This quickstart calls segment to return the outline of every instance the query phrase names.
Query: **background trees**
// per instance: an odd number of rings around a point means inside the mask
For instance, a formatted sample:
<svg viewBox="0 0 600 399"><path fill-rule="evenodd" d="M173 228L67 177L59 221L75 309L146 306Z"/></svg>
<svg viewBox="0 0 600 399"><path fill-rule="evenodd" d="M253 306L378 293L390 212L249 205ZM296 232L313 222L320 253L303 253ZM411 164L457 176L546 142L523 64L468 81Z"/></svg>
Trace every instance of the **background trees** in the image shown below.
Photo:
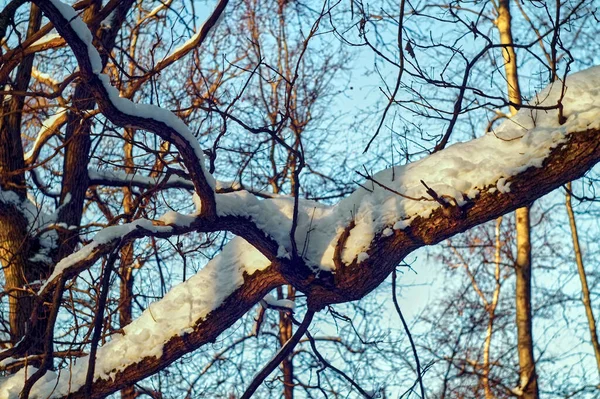
<svg viewBox="0 0 600 399"><path fill-rule="evenodd" d="M519 125L506 138L497 126L519 108L532 128L564 124L563 117L578 117L564 77L595 62L596 1L558 2L389 3L269 2L244 0L215 2L90 1L72 4L91 32L92 48L84 26L60 2L7 2L2 12L2 122L0 130L0 255L3 267L4 393L8 395L76 394L101 396L120 390L121 397L222 397L247 395L292 397L421 395L421 384L430 397L525 397L597 394L595 384L585 368L594 352L583 348L574 361L575 343L565 352L551 335L583 326L582 342L593 342L593 317L598 278L584 269L586 248L576 264L568 246L578 215L569 210L572 229L557 215L554 193L532 212L533 295L514 288L531 284L528 261L523 264L519 216L495 219L582 175L598 160L594 128L584 124L566 145L546 153L544 166L510 174L510 194L488 190L458 199L430 182L444 169L468 172L461 162L433 165L409 188L410 178L390 186L405 169L390 169L388 175L373 175L374 171L408 163L489 131L498 138L498 152L518 139ZM416 249L493 220L431 251L431 263L451 266L450 276L427 310L412 322L418 363L399 323L386 320L399 308L381 303L391 294L386 278ZM578 300L581 287L554 285L577 272L588 278L587 319ZM370 229L369 200L377 211L392 202L400 211L383 226ZM593 215L593 177L567 191L577 200L592 203L584 214ZM337 218L327 218L327 207L354 192ZM535 93L552 81L559 95L544 103ZM561 309L565 327L544 335L546 324L558 324L557 309ZM431 205L431 218L400 208ZM335 232L329 253L320 251L328 229ZM336 272L315 268L314 252ZM592 110L598 107L593 86L587 92ZM517 329L515 322L523 313L525 328L533 321L533 329ZM281 359L268 362L282 346ZM186 126L159 108L171 110Z"/></svg>

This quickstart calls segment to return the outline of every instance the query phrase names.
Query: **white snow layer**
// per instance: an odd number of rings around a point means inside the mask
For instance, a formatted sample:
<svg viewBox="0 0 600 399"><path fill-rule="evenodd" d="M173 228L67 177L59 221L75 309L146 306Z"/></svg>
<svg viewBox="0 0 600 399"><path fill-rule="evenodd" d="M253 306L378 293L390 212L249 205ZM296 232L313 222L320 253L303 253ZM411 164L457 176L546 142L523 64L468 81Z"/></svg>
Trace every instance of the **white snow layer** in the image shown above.
<svg viewBox="0 0 600 399"><path fill-rule="evenodd" d="M60 0L49 0L69 23L76 34L86 45L88 50L88 57L92 66L94 74L99 74L102 69L102 62L99 54L92 43L93 37L89 29L82 19L78 17L76 11L70 6L61 2Z"/></svg>
<svg viewBox="0 0 600 399"><path fill-rule="evenodd" d="M125 333L113 335L110 341L98 349L96 357L95 378L100 379L114 378L116 372L149 356L160 357L165 343L174 336L181 336L193 331L194 326L222 304L224 300L244 283L244 273L250 275L269 266L270 262L242 238L236 237L227 244L221 253L190 279L174 287L160 300L151 304L139 317L123 329ZM50 398L64 396L82 387L85 383L89 357L79 358L69 369L63 369L58 372L48 371L33 387L30 398ZM25 368L16 374L0 379L0 399L17 399L25 381ZM26 372L29 377L36 370L30 366Z"/></svg>
<svg viewBox="0 0 600 399"><path fill-rule="evenodd" d="M154 225L149 219L139 219L129 223L106 227L99 231L94 237L91 242L75 252L59 261L55 266L52 274L40 288L39 293L43 292L48 284L56 279L67 269L88 257L92 253L94 249L100 245L107 244L112 241L119 240L131 232L139 228L153 232L171 232L172 226L166 226Z"/></svg>
<svg viewBox="0 0 600 399"><path fill-rule="evenodd" d="M264 303L264 307L270 307L275 308L286 309L292 311L294 310L296 305L294 301L289 299L278 299L271 294L267 294L262 300Z"/></svg>
<svg viewBox="0 0 600 399"><path fill-rule="evenodd" d="M376 234L390 236L394 230L404 229L418 216L426 218L441 205L428 195L421 179L442 198L452 204L463 205L467 199L473 199L484 189L496 189L503 193L510 191L509 178L531 167L540 167L553 148L565 141L569 133L592 128L600 128L600 67L594 67L567 77L565 95L562 101L567 122L562 125L558 124L558 111L554 109L550 111L523 109L492 132L472 141L452 145L444 150L407 165L393 167L375 174L372 179L384 186L414 199L405 198L368 180L364 185L370 190L361 187L332 208L309 201L301 201L295 238L299 252L309 265L317 269L331 270L335 268L333 257L336 244L340 235L353 218L355 223L346 242L342 257L343 263L350 263L356 259L359 264L368 258L367 250ZM290 233L294 199L284 198L260 200L245 191L217 195L218 212L222 215L235 215L249 218L284 247L280 252L285 254L291 251ZM563 83L556 83L542 91L531 105L555 106L561 94Z"/></svg>
<svg viewBox="0 0 600 399"><path fill-rule="evenodd" d="M24 158L28 159L32 157L35 150L40 144L40 142L44 137L47 131L54 128L54 126L61 117L66 114L66 109L62 109L55 114L47 118L42 124L42 126L36 137L35 141L32 146L30 150L26 152Z"/></svg>
<svg viewBox="0 0 600 399"><path fill-rule="evenodd" d="M45 44L55 39L61 38L61 36L57 33L53 31L45 35L30 45L33 47L33 46L37 46Z"/></svg>

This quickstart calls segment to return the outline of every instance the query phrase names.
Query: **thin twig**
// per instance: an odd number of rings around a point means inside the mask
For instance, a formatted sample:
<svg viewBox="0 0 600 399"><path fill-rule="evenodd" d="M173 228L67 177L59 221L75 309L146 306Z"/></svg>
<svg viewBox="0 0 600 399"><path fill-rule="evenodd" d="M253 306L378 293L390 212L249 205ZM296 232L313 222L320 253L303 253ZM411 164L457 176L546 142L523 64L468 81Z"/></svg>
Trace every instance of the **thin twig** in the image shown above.
<svg viewBox="0 0 600 399"><path fill-rule="evenodd" d="M240 399L249 399L262 383L281 362L288 356L298 343L309 327L315 313L314 311L309 309L306 314L302 322L292 337L283 346L271 361L265 365L261 371L256 375Z"/></svg>
<svg viewBox="0 0 600 399"><path fill-rule="evenodd" d="M425 399L425 391L422 380L421 371L421 367L415 343L414 342L408 326L402 313L397 300L396 289L396 282L397 274L395 269L392 273L392 296L394 305L397 312L400 318L402 323L411 345L414 357L415 357L417 376L420 388L421 394L421 398Z"/></svg>

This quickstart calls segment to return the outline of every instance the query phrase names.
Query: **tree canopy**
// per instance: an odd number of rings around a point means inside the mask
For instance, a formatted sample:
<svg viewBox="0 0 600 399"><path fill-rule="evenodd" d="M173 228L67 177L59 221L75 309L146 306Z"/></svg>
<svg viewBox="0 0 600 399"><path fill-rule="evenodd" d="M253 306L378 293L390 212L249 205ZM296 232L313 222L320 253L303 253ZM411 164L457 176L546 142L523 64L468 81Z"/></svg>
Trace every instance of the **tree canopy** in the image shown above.
<svg viewBox="0 0 600 399"><path fill-rule="evenodd" d="M0 128L0 258L3 268L4 301L1 316L3 334L1 397L104 397L120 390L123 397L175 395L140 389L139 383L216 340L259 305L259 316L251 321L258 336L265 310L275 309L280 315L280 350L240 387L241 397L250 397L281 363L286 398L293 394L294 378L290 354L306 336L320 364L332 366L317 350L309 328L318 314L336 305L362 300L391 276L410 254L521 208L585 175L600 159L600 67L576 63L581 72L571 72L572 64L588 54L572 45L570 33L578 30L577 44L591 32L584 14L595 2L558 5L547 28L537 28L530 19L532 37L513 42L484 30L496 26L503 35L502 3L491 2L467 19L460 3L447 3L440 14L408 1L371 9L364 3L227 1L179 5L171 1L9 1L0 14L2 105ZM368 51L376 61L369 73L394 77L374 106L357 115L337 115L347 106L339 100L358 84L353 51ZM520 86L535 87L531 96L515 95L509 68L520 53L525 54ZM442 37L417 34L411 21L422 16L446 25ZM338 369L353 391L367 397L376 396ZM540 87L533 63L545 74ZM485 58L505 63L482 67ZM396 27L377 27L381 19ZM427 60L433 50L440 60Z"/></svg>

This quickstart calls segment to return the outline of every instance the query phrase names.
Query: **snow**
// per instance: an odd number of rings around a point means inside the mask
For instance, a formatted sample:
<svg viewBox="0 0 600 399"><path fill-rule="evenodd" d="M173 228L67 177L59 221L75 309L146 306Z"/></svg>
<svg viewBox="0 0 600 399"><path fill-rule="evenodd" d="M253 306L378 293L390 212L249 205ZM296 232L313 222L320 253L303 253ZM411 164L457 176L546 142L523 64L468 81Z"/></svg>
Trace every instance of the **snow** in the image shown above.
<svg viewBox="0 0 600 399"><path fill-rule="evenodd" d="M32 157L35 150L40 144L40 142L44 137L47 131L53 129L54 125L65 115L67 109L64 109L47 118L42 124L42 126L30 150L25 153L25 159L28 159Z"/></svg>
<svg viewBox="0 0 600 399"><path fill-rule="evenodd" d="M107 244L115 240L119 240L136 229L143 229L152 232L163 232L167 233L172 231L172 227L155 225L149 219L140 219L133 222L120 225L106 227L98 232L94 237L91 242L72 254L64 258L57 263L51 275L38 291L42 293L50 283L60 277L67 269L89 257L98 246Z"/></svg>
<svg viewBox="0 0 600 399"><path fill-rule="evenodd" d="M113 25L116 14L116 11L114 10L101 22L101 26L105 28L111 28Z"/></svg>
<svg viewBox="0 0 600 399"><path fill-rule="evenodd" d="M155 16L159 12L163 9L168 8L172 2L172 0L166 0L163 4L162 2L147 14L145 18L147 19Z"/></svg>
<svg viewBox="0 0 600 399"><path fill-rule="evenodd" d="M39 246L37 252L29 259L35 262L43 262L51 265L52 261L49 255L56 245L58 241L58 235L55 230L47 229L56 221L58 209L51 214L44 213L40 206L36 204L34 198L28 194L28 197L23 199L15 192L8 190L4 190L0 188L0 202L13 206L15 210L21 213L27 221L27 229L34 234L38 234Z"/></svg>
<svg viewBox="0 0 600 399"><path fill-rule="evenodd" d="M177 54L181 52L187 51L196 46L196 42L199 40L201 32L204 27L205 21L201 27L187 40L181 45L171 52L167 58L173 57L176 53ZM221 14L211 29L214 31L224 18L225 13L221 13Z"/></svg>
<svg viewBox="0 0 600 399"><path fill-rule="evenodd" d="M357 261L359 264L367 260L369 257L368 253L364 252L360 252L357 256Z"/></svg>
<svg viewBox="0 0 600 399"><path fill-rule="evenodd" d="M270 262L262 254L241 238L234 238L224 247L223 251L196 274L186 281L174 287L160 300L151 304L140 317L124 328L124 334L115 334L108 343L99 348L96 356L95 379L103 379L114 378L116 372L147 357L158 357L162 355L164 344L174 336L181 336L191 332L198 323L222 304L224 300L244 283L244 274L250 275L269 266ZM47 398L64 396L84 386L89 357L81 357L70 368L61 370L59 374L49 370L33 388L30 398ZM8 399L17 398L25 380L25 370L21 370L16 374L0 379L0 397ZM122 234L117 232L103 235L106 238ZM26 372L30 375L36 370L30 366Z"/></svg>
<svg viewBox="0 0 600 399"><path fill-rule="evenodd" d="M109 170L105 169L101 170L92 170L88 170L88 175L91 180L103 180L115 183L116 184L136 184L150 187L158 185L159 183L169 185L177 185L191 189L195 188L194 187L190 180L184 178L177 175L171 175L165 183L161 177L144 176L140 174L129 174L121 171Z"/></svg>
<svg viewBox="0 0 600 399"><path fill-rule="evenodd" d="M106 169L98 170L89 169L87 174L91 180L102 180L110 182L114 184L129 184L143 186L155 186L159 184L163 184L167 186L175 186L192 190L194 189L194 185L189 179L173 174L164 182L164 176L157 177L147 176L136 173L126 173L122 171ZM215 181L214 188L217 191L233 191L243 189L239 182L231 181L219 181ZM273 197L277 195L261 190L252 189L252 192L258 193L264 196Z"/></svg>
<svg viewBox="0 0 600 399"><path fill-rule="evenodd" d="M384 170L371 177L378 183L369 181L335 206L329 207L308 201L300 201L295 238L298 250L308 265L316 269L335 270L334 253L339 237L352 220L355 224L345 243L341 259L346 264L363 261L373 239L380 234L388 238L394 230L406 229L417 217L427 218L441 205L428 194L422 180L445 202L461 206L480 195L483 190L510 193L509 178L531 167L540 167L551 150L567 140L570 133L590 129L600 128L600 67L595 67L569 76L566 83L567 89L563 100L566 123L559 125L557 109L547 111L523 109L492 132L472 141L456 144L413 163ZM281 198L261 200L245 191L217 195L217 208L220 215L234 215L250 219L281 246L280 253L291 252L290 234L293 206L293 198ZM548 106L556 105L562 90L562 84L554 84L541 92L533 103ZM381 185L412 198L399 196Z"/></svg>
<svg viewBox="0 0 600 399"><path fill-rule="evenodd" d="M168 110L152 104L137 104L126 98L120 97L119 91L111 85L109 77L104 74L97 74L108 94L110 102L121 112L125 114L142 118L151 119L163 123L174 130L191 146L210 185L214 188L215 182L211 175L206 171L205 166L204 155L197 139L182 120Z"/></svg>
<svg viewBox="0 0 600 399"><path fill-rule="evenodd" d="M532 167L541 167L552 150L566 141L571 133L588 129L600 129L600 66L570 76L566 83L568 89L563 100L566 123L559 125L557 109L548 111L523 109L492 132L472 141L456 144L416 162L383 170L333 207L306 200L300 200L295 238L299 254L314 270L335 270L334 253L340 237L345 232L349 232L340 258L345 264L367 262L372 241L378 236L391 237L395 230L407 229L416 218L427 218L442 205L428 193L432 190L446 203L461 206L487 191L510 192L510 178ZM245 273L250 274L268 267L269 261L257 250L238 236L225 246L222 252L193 277L173 289L124 329L124 335L116 335L98 350L95 378L111 378L118 371L149 356L162 356L164 344L172 337L187 334L243 284ZM294 201L292 197L280 197L262 200L246 190L216 195L218 215L249 218L279 245L277 256L286 257L292 252L290 238ZM91 63L115 107L126 114L157 120L172 128L192 147L204 171L204 156L197 140L185 124L170 111L151 105L137 104L119 96L119 92L111 86L108 76L100 74L101 64L87 28L76 15L73 9L57 0L50 0L70 22L71 26L87 45ZM146 219L101 230L90 243L57 264L54 272L48 281L52 281L68 268L89 256L99 246L119 239L137 228L153 231L171 232L174 226L189 226L195 216L168 212L159 219L170 226L158 226ZM31 397L62 396L83 386L89 358L82 358L58 375L50 371L35 385ZM0 380L0 398L17 398L25 377L25 369L16 374ZM550 107L558 102L562 88L559 83L541 91L534 102ZM23 209L30 209L33 205L24 203L13 193L0 190L0 201L15 203ZM267 305L282 304L277 299L267 296L263 300ZM201 210L201 202L195 193L196 213ZM217 184L205 170L205 176L213 187ZM34 369L28 368L27 373L32 374Z"/></svg>
<svg viewBox="0 0 600 399"><path fill-rule="evenodd" d="M264 307L268 308L285 309L293 311L296 305L293 300L285 299L276 299L272 294L267 294L263 299Z"/></svg>
<svg viewBox="0 0 600 399"><path fill-rule="evenodd" d="M197 218L193 215L187 215L183 214L173 211L168 211L158 219L168 225L172 225L184 227L189 227Z"/></svg>
<svg viewBox="0 0 600 399"><path fill-rule="evenodd" d="M93 45L93 37L87 26L77 15L74 9L70 6L61 2L60 0L48 0L53 4L66 20L68 20L71 27L80 39L86 44L88 51L88 56L94 73L99 74L102 69L102 62L99 54Z"/></svg>
<svg viewBox="0 0 600 399"><path fill-rule="evenodd" d="M45 35L33 43L32 44L31 46L39 46L45 44L61 37L58 33L54 32L52 32Z"/></svg>

